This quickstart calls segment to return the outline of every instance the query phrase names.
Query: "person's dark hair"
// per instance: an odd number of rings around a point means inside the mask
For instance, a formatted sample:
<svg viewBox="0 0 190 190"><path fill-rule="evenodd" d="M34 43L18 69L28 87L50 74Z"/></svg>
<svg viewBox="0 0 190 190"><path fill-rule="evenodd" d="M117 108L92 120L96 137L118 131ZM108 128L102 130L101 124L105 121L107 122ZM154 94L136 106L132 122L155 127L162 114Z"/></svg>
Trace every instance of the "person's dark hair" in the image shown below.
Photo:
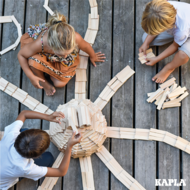
<svg viewBox="0 0 190 190"><path fill-rule="evenodd" d="M24 131L19 134L15 141L14 146L17 151L22 157L29 158L34 158L39 157L42 153L46 152L45 151L49 146L50 142L50 138L47 132L44 131L39 129L30 129L25 131Z"/></svg>

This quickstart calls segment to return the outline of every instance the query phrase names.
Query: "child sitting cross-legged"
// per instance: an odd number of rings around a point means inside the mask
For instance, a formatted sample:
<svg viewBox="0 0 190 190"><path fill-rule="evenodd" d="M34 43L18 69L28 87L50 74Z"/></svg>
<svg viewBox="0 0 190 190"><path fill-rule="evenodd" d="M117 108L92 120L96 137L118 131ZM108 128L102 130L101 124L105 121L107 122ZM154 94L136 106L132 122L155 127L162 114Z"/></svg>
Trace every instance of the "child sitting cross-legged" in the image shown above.
<svg viewBox="0 0 190 190"><path fill-rule="evenodd" d="M157 0L153 0L147 4L142 17L142 22L141 24L146 33L144 33L143 38L143 45L139 48L139 52L144 52L144 55L149 46L161 46L170 43L172 44L169 47L159 55L156 57L148 59L146 65L151 66L155 65L156 63L173 54L177 51L172 61L165 65L165 67L157 74L151 79L157 83L163 83L174 70L178 67L187 63L189 59L190 55L190 4L182 2L175 1Z"/></svg>
<svg viewBox="0 0 190 190"><path fill-rule="evenodd" d="M55 91L56 93L55 87L60 88L64 87L74 76L76 72L75 71L79 63L79 51L80 49L88 54L93 65L96 66L96 62L104 62L105 55L100 52L96 53L94 51L90 44L83 39L80 34L76 32L74 28L68 23L64 15L57 12L49 19L47 23L39 24L32 26L28 27L28 32L24 34L21 38L21 49L18 54L18 59L21 66L24 72L31 82L34 87L41 89L43 88L48 96L54 95ZM47 81L44 74L45 74L50 76L51 82Z"/></svg>
<svg viewBox="0 0 190 190"><path fill-rule="evenodd" d="M66 151L65 151L63 160L58 168L51 168L54 161L54 159L51 153L45 151L49 146L50 142L50 138L47 132L39 129L21 129L26 119L42 119L47 120L53 122L61 122L55 118L58 117L64 118L64 114L60 112L55 112L50 115L42 114L37 112L31 111L22 111L14 122L5 128L4 135L0 143L0 189L7 190L23 178L27 178L35 180L35 181L45 176L50 177L60 177L66 175L70 162L72 146L80 142L81 138L80 132L78 135L73 134L69 140Z"/></svg>

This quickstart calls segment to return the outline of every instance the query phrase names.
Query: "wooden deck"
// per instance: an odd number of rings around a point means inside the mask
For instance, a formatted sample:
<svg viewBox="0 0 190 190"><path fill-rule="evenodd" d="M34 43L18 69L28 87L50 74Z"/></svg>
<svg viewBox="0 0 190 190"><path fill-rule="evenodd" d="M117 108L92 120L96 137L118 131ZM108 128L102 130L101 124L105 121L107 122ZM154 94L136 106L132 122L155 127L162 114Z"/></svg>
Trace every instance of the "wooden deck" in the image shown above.
<svg viewBox="0 0 190 190"><path fill-rule="evenodd" d="M115 126L146 129L153 128L162 129L184 138L190 141L190 96L183 101L181 108L176 108L157 111L155 105L146 103L146 93L154 91L157 85L150 80L161 68L173 58L172 56L162 61L154 67L148 67L139 63L138 58L138 49L142 43L141 39L143 32L141 25L141 16L144 8L148 0L97 0L100 19L100 26L97 38L93 47L97 51L101 51L106 54L106 62L97 64L97 69L90 64L88 70L88 98L94 101L110 79L127 65L130 65L136 72L135 76L128 80L115 95L103 111L110 126ZM126 171L130 173L138 182L148 190L181 190L181 187L155 187L155 179L185 179L188 184L182 190L190 190L190 185L189 181L190 177L190 156L164 143L113 139L107 139L104 144L107 148ZM57 106L66 102L74 98L74 77L65 88L57 90L56 94L52 97L47 97L42 90L35 89L21 69L17 59L17 54L20 48L19 46L15 51L11 51L3 55L0 60L0 75L10 82L22 88L32 96L52 109L56 111ZM23 27L23 33L26 32L29 25L47 22L49 15L43 7L44 0L0 0L0 15L14 15L18 21ZM85 32L88 24L89 4L88 0L50 0L49 6L53 10L57 10L64 14L68 17L70 24L84 37ZM108 170L96 155L92 155L93 168L95 185L96 190L122 190L126 189ZM18 103L18 101L4 93L0 92L0 126L2 131L7 124L13 123L20 111L26 109L26 107ZM53 190L82 190L82 182L79 161L78 159L72 159L70 165L68 173L64 178L60 178ZM16 27L12 23L0 25L0 50L14 43L17 37ZM190 89L190 62L175 71L172 75L177 78L177 83ZM41 181L36 182L31 180L25 179L10 190L36 190L38 185ZM28 128L48 129L49 125L47 121L33 120L27 120L24 126ZM59 152L55 146L51 144L49 149L56 159ZM154 48L154 53L160 53L167 47ZM190 0L182 0L185 1L190 3Z"/></svg>

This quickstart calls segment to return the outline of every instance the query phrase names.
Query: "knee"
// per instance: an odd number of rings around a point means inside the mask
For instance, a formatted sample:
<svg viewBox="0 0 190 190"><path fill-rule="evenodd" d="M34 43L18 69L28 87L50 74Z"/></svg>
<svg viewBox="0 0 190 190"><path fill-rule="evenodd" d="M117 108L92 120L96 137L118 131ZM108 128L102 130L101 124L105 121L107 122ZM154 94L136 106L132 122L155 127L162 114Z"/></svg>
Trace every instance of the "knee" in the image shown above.
<svg viewBox="0 0 190 190"><path fill-rule="evenodd" d="M189 61L189 57L185 52L181 51L177 52L179 53L179 56L181 60L185 63L187 63Z"/></svg>
<svg viewBox="0 0 190 190"><path fill-rule="evenodd" d="M65 87L66 84L65 83L58 80L51 76L50 75L50 79L51 79L53 83L56 88L60 88Z"/></svg>
<svg viewBox="0 0 190 190"><path fill-rule="evenodd" d="M65 87L65 84L60 82L54 82L54 86L57 88L60 88Z"/></svg>

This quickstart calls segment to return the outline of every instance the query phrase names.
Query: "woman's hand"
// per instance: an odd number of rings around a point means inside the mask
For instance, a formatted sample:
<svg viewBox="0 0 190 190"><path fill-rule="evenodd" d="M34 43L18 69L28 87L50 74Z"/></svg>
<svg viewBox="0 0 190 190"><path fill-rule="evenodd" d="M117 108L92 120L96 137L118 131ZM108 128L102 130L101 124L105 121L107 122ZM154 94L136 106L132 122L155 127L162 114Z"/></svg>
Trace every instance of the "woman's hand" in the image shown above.
<svg viewBox="0 0 190 190"><path fill-rule="evenodd" d="M82 137L80 133L79 132L76 136L76 132L73 132L73 133L68 142L68 147L72 148L74 145L80 142Z"/></svg>
<svg viewBox="0 0 190 190"><path fill-rule="evenodd" d="M96 63L94 62L105 62L106 56L105 58L105 54L103 54L100 52L97 53L96 52L94 57L90 57L90 59L93 65L96 67Z"/></svg>
<svg viewBox="0 0 190 190"><path fill-rule="evenodd" d="M146 55L146 51L149 47L150 46L146 43L143 43L141 47L139 49L139 53L142 53L143 51L144 55Z"/></svg>
<svg viewBox="0 0 190 190"><path fill-rule="evenodd" d="M40 82L44 82L46 81L40 78L41 77L33 76L30 80L32 84L35 88L42 89L43 88L40 84Z"/></svg>
<svg viewBox="0 0 190 190"><path fill-rule="evenodd" d="M153 66L154 65L158 62L157 57L152 57L154 58L146 58L147 62L148 63L144 63L149 66Z"/></svg>
<svg viewBox="0 0 190 190"><path fill-rule="evenodd" d="M48 115L48 120L52 122L55 122L61 124L60 119L66 118L65 117L65 115L61 112L55 112L50 115Z"/></svg>

